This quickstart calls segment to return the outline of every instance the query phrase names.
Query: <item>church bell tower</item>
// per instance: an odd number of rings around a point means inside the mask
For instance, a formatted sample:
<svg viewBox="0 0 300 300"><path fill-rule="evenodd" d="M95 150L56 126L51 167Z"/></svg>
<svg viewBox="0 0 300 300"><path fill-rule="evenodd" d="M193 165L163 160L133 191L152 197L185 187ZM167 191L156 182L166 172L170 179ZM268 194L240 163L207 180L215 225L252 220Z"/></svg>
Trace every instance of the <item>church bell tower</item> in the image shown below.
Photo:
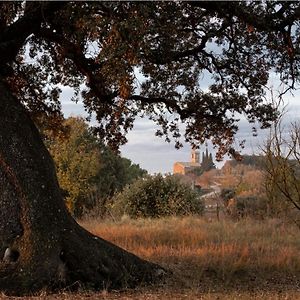
<svg viewBox="0 0 300 300"><path fill-rule="evenodd" d="M193 148L191 154L191 161L192 163L196 163L199 164L200 162L200 153Z"/></svg>

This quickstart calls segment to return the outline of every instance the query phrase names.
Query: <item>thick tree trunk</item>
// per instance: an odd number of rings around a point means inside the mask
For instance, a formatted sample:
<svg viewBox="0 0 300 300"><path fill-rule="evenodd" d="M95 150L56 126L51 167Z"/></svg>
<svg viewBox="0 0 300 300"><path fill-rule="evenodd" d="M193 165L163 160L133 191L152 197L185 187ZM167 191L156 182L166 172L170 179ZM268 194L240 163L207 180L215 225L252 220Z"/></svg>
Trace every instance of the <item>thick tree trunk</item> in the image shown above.
<svg viewBox="0 0 300 300"><path fill-rule="evenodd" d="M67 286L76 283L84 286L98 288L115 288L134 285L143 281L147 282L155 280L164 273L163 269L156 265L145 261L106 241L91 234L82 228L75 222L66 209L60 193L53 162L39 135L39 133L23 107L12 95L1 80L0 83L0 231L0 290L12 294L22 294L36 291L42 288L51 288Z"/></svg>

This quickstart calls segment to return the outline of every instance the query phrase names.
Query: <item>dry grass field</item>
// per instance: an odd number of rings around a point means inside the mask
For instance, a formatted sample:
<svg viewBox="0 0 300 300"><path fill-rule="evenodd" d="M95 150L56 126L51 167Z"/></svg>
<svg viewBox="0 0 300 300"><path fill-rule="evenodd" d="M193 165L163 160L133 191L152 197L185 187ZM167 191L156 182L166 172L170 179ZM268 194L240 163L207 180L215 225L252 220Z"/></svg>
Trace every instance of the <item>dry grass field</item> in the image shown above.
<svg viewBox="0 0 300 300"><path fill-rule="evenodd" d="M277 220L260 221L248 220L237 222L232 222L228 220L210 222L204 218L187 217L185 218L168 218L156 220L134 220L124 219L117 223L92 220L85 221L81 224L92 232L144 258L160 264L171 271L172 275L162 282L154 286L141 286L134 290L116 291L106 291L98 293L84 292L75 294L63 293L56 295L41 295L37 297L27 299L146 299L270 299L300 299L300 234L299 229L291 225L284 224Z"/></svg>

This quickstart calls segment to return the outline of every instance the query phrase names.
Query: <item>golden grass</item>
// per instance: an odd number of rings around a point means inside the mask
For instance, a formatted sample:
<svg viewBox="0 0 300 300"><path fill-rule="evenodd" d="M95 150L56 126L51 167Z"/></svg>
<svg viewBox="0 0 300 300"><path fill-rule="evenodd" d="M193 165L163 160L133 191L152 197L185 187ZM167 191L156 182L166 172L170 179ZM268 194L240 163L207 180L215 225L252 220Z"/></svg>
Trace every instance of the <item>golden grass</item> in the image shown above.
<svg viewBox="0 0 300 300"><path fill-rule="evenodd" d="M92 232L144 258L158 263L171 270L173 274L164 287L160 287L155 293L148 289L142 289L142 294L135 292L125 299L216 299L240 299L242 294L243 299L300 299L300 240L299 229L290 225L286 225L276 220L261 221L247 220L239 222L233 222L226 220L219 222L209 222L203 218L190 217L178 218L177 217L154 220L149 219L137 220L124 219L117 223L111 222L101 222L94 220L85 221L81 224ZM140 296L148 293L153 296L146 298ZM110 293L107 297L114 296ZM161 293L167 293L164 297ZM171 293L169 298L167 292ZM260 298L262 292L264 297Z"/></svg>
<svg viewBox="0 0 300 300"><path fill-rule="evenodd" d="M267 272L271 270L277 270L281 272L300 272L300 238L299 231L294 227L281 224L274 220L260 221L247 220L239 222L224 221L220 222L208 222L204 219L192 217L186 218L170 218L155 220L148 219L144 220L127 220L116 223L109 222L103 223L95 221L88 221L81 224L92 232L146 259L154 260L159 263L170 263L185 260L192 261L202 268L215 267L226 275L241 268L257 270Z"/></svg>

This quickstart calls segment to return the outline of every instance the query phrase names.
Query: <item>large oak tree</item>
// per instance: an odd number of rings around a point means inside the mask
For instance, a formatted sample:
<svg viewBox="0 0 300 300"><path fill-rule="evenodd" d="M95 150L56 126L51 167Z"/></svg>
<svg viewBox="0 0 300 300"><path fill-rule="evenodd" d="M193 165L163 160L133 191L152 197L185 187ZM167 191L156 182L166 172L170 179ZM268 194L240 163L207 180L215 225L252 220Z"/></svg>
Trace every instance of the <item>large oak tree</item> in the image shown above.
<svg viewBox="0 0 300 300"><path fill-rule="evenodd" d="M178 122L186 123L186 130L182 139L197 144L209 139L218 147L220 156L227 152L234 153L232 146L237 128L237 113L242 114L251 122L256 121L265 128L276 118L276 112L266 101L265 87L271 72L277 73L287 89L293 88L299 79L299 26L300 6L298 2L109 2L22 2L0 2L0 253L0 290L20 294L48 287L72 285L75 281L92 288L117 287L155 280L164 272L159 266L145 261L87 232L72 219L65 208L57 181L52 159L43 144L36 126L37 122L46 122L48 126L58 127L62 117L59 94L62 84L74 88L74 101L80 96L88 113L94 113L99 123L97 134L107 143L114 147L126 142L125 136L137 116L147 116L160 125L162 129L156 133L169 139L173 136L177 147L181 144ZM211 81L209 88L203 85L203 76Z"/></svg>

